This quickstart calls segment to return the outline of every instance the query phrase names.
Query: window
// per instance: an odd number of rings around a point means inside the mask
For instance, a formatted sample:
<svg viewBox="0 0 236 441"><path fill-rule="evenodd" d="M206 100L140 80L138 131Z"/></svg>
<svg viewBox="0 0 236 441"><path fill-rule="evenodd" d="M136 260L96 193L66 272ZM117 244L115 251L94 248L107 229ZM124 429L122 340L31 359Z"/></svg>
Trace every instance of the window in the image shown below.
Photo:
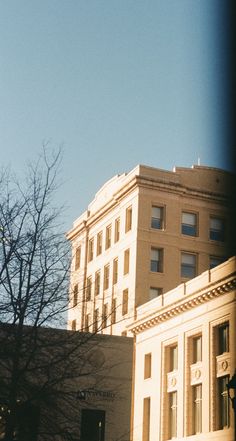
<svg viewBox="0 0 236 441"><path fill-rule="evenodd" d="M102 252L102 231L98 233L97 236L97 256L101 254Z"/></svg>
<svg viewBox="0 0 236 441"><path fill-rule="evenodd" d="M98 330L99 313L99 309L98 308L94 310L94 314L93 327L93 332L97 332Z"/></svg>
<svg viewBox="0 0 236 441"><path fill-rule="evenodd" d="M78 284L76 284L75 286L74 284L73 293L73 307L77 306L78 300Z"/></svg>
<svg viewBox="0 0 236 441"><path fill-rule="evenodd" d="M128 312L128 289L125 289L123 292L122 307L122 315L126 315Z"/></svg>
<svg viewBox="0 0 236 441"><path fill-rule="evenodd" d="M210 269L211 269L217 266L223 262L224 260L224 258L223 257L211 256L210 257Z"/></svg>
<svg viewBox="0 0 236 441"><path fill-rule="evenodd" d="M186 212L182 212L182 234L192 236L197 236L197 215L193 213Z"/></svg>
<svg viewBox="0 0 236 441"><path fill-rule="evenodd" d="M76 319L72 320L72 322L71 327L72 331L76 331Z"/></svg>
<svg viewBox="0 0 236 441"><path fill-rule="evenodd" d="M196 363L202 361L202 336L198 336L193 338L193 363Z"/></svg>
<svg viewBox="0 0 236 441"><path fill-rule="evenodd" d="M129 263L130 251L128 248L126 251L125 249L124 256L124 275L128 274L129 272Z"/></svg>
<svg viewBox="0 0 236 441"><path fill-rule="evenodd" d="M170 439L178 437L177 436L177 393L176 391L174 392L169 393L169 437Z"/></svg>
<svg viewBox="0 0 236 441"><path fill-rule="evenodd" d="M161 249L152 248L151 251L151 263L150 268L152 272L162 272L163 270L163 250Z"/></svg>
<svg viewBox="0 0 236 441"><path fill-rule="evenodd" d="M201 384L199 385L193 386L193 434L201 433L202 431L202 386Z"/></svg>
<svg viewBox="0 0 236 441"><path fill-rule="evenodd" d="M117 283L118 279L118 258L115 258L113 261L113 285L115 285Z"/></svg>
<svg viewBox="0 0 236 441"><path fill-rule="evenodd" d="M163 229L163 207L158 207L154 206L153 205L152 210L151 227L154 229Z"/></svg>
<svg viewBox="0 0 236 441"><path fill-rule="evenodd" d="M142 441L149 441L150 437L150 397L146 397L148 398L144 398L143 403L143 419L142 436Z"/></svg>
<svg viewBox="0 0 236 441"><path fill-rule="evenodd" d="M115 243L119 241L120 235L120 218L117 218L115 221L115 228L114 241Z"/></svg>
<svg viewBox="0 0 236 441"><path fill-rule="evenodd" d="M80 268L81 256L81 247L79 247L81 246L77 247L75 254L75 270L79 269Z"/></svg>
<svg viewBox="0 0 236 441"><path fill-rule="evenodd" d="M228 322L227 322L218 327L218 340L219 346L218 351L218 355L220 355L226 352L229 352L229 326Z"/></svg>
<svg viewBox="0 0 236 441"><path fill-rule="evenodd" d="M97 271L95 274L95 296L99 295L100 293L101 278L101 274L100 271Z"/></svg>
<svg viewBox="0 0 236 441"><path fill-rule="evenodd" d="M90 322L90 314L86 314L85 319L85 330L84 328L85 332L89 332Z"/></svg>
<svg viewBox="0 0 236 441"><path fill-rule="evenodd" d="M106 235L105 248L107 249L111 247L111 225L110 225L106 227Z"/></svg>
<svg viewBox="0 0 236 441"><path fill-rule="evenodd" d="M116 298L113 298L112 301L111 319L111 323L114 324L116 321L116 309L117 307L116 302Z"/></svg>
<svg viewBox="0 0 236 441"><path fill-rule="evenodd" d="M144 379L152 378L151 377L151 366L152 354L150 353L146 354L145 353L144 362Z"/></svg>
<svg viewBox="0 0 236 441"><path fill-rule="evenodd" d="M170 372L171 372L178 369L178 346L176 345L170 347Z"/></svg>
<svg viewBox="0 0 236 441"><path fill-rule="evenodd" d="M222 219L215 217L211 217L210 220L210 239L216 241L224 241L225 229L224 223L223 219Z"/></svg>
<svg viewBox="0 0 236 441"><path fill-rule="evenodd" d="M91 299L91 294L92 282L92 278L91 276L87 278L86 289L86 301L92 300Z"/></svg>
<svg viewBox="0 0 236 441"><path fill-rule="evenodd" d="M94 240L92 239L90 239L88 245L88 260L89 262L93 260L93 254Z"/></svg>
<svg viewBox="0 0 236 441"><path fill-rule="evenodd" d="M219 429L223 429L229 427L229 402L227 390L227 385L229 381L229 376L226 376L218 378L218 383L219 395L218 393L219 399Z"/></svg>
<svg viewBox="0 0 236 441"><path fill-rule="evenodd" d="M125 231L126 233L131 230L132 226L132 208L131 206L127 208L126 211L125 229Z"/></svg>
<svg viewBox="0 0 236 441"><path fill-rule="evenodd" d="M105 328L107 327L108 313L108 305L107 303L103 305L102 323L104 329Z"/></svg>
<svg viewBox="0 0 236 441"><path fill-rule="evenodd" d="M161 295L162 295L163 291L163 289L161 288L150 287L149 292L149 300L151 300Z"/></svg>
<svg viewBox="0 0 236 441"><path fill-rule="evenodd" d="M196 276L196 256L195 254L185 253L181 253L181 277L186 278L192 278Z"/></svg>
<svg viewBox="0 0 236 441"><path fill-rule="evenodd" d="M108 289L109 287L109 268L110 270L109 264L105 266L104 269L104 290Z"/></svg>

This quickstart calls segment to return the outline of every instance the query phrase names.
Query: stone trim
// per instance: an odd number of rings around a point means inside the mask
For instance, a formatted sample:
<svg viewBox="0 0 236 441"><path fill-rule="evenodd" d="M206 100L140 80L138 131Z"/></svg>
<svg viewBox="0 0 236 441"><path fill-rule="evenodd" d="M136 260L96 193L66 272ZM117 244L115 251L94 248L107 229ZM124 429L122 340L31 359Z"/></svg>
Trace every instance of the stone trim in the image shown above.
<svg viewBox="0 0 236 441"><path fill-rule="evenodd" d="M183 299L177 304L171 308L158 314L153 317L145 319L140 323L134 326L130 329L135 335L158 324L166 321L184 312L194 308L202 304L212 300L226 293L231 291L236 288L236 276L235 278L216 287L195 297L188 300Z"/></svg>

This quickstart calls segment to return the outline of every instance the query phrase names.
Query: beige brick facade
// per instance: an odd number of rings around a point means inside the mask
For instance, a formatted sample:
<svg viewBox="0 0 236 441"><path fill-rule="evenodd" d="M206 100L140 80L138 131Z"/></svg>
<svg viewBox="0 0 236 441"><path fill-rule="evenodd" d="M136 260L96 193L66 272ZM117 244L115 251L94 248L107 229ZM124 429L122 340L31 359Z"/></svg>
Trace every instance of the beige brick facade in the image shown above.
<svg viewBox="0 0 236 441"><path fill-rule="evenodd" d="M177 168L171 172L140 165L127 174L116 176L106 183L98 192L86 211L74 223L67 235L72 245L72 267L68 329L74 328L119 335L126 334L126 329L136 317L136 308L158 295L158 302L163 302L163 294L189 279L216 265L233 254L231 247L233 235L229 196L229 187L233 188L233 177L230 173L217 169L201 166L195 166L191 168Z"/></svg>

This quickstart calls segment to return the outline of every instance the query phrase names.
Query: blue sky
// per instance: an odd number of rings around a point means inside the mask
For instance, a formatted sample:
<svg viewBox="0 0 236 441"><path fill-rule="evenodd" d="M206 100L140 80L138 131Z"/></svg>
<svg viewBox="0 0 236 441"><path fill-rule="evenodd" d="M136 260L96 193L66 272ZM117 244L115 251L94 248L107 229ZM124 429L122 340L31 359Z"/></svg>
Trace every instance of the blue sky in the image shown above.
<svg viewBox="0 0 236 441"><path fill-rule="evenodd" d="M175 165L190 166L200 158L203 165L231 169L226 153L225 129L227 125L226 110L225 29L223 1L218 0L8 0L0 2L0 147L2 164L10 164L18 171L22 170L27 160L35 158L40 151L42 142L50 140L52 146L63 144L62 185L59 194L60 203L66 202L68 208L64 227L69 228L74 220L85 208L101 185L114 175L131 169L139 163L171 170Z"/></svg>

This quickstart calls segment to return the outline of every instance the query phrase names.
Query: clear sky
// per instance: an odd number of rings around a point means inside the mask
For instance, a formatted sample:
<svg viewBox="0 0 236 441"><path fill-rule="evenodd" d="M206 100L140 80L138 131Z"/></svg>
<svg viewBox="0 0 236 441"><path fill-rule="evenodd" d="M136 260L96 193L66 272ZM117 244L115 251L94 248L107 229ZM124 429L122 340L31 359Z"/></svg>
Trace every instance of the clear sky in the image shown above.
<svg viewBox="0 0 236 441"><path fill-rule="evenodd" d="M225 70L225 26L222 0L4 0L0 0L0 151L3 164L11 164L14 169L21 170L28 159L32 159L39 153L43 140L50 140L53 146L64 144L64 154L62 176L63 183L59 196L61 202L66 202L68 206L65 224L68 229L74 220L85 208L101 185L114 175L128 171L140 163L170 170L176 165L189 167L201 158L201 164L230 169L225 146L226 113Z"/></svg>

